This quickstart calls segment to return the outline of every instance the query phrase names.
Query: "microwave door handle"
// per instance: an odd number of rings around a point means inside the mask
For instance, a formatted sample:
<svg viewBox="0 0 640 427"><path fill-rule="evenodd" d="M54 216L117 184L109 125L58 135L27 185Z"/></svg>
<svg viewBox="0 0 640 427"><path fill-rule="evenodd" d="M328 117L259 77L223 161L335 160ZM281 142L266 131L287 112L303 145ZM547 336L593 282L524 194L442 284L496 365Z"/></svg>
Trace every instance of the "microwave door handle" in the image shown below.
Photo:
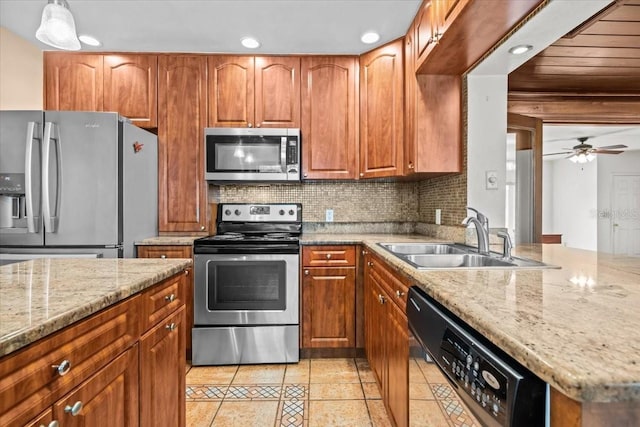
<svg viewBox="0 0 640 427"><path fill-rule="evenodd" d="M27 226L28 233L37 233L38 229L34 210L33 195L33 180L32 171L33 151L34 139L36 139L35 133L36 129L36 122L28 122L27 129L25 155L25 203Z"/></svg>
<svg viewBox="0 0 640 427"><path fill-rule="evenodd" d="M284 172L286 173L287 166L287 158L286 154L287 146L287 138L285 137L281 137L281 153L280 151L281 159L281 164Z"/></svg>

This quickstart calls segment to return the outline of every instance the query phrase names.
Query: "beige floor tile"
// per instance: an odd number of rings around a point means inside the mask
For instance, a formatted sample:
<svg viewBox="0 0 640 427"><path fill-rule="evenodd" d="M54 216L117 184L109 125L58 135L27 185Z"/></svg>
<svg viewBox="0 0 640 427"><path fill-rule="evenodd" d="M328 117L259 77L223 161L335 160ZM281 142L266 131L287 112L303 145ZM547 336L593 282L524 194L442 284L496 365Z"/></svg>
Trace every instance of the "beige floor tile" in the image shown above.
<svg viewBox="0 0 640 427"><path fill-rule="evenodd" d="M284 381L286 383L309 383L310 359L305 359L296 364L290 364L286 366Z"/></svg>
<svg viewBox="0 0 640 427"><path fill-rule="evenodd" d="M366 403L368 407L369 412L373 427L393 427L390 421L382 400L367 400Z"/></svg>
<svg viewBox="0 0 640 427"><path fill-rule="evenodd" d="M220 405L220 400L215 402L186 402L186 425L190 427L209 427Z"/></svg>
<svg viewBox="0 0 640 427"><path fill-rule="evenodd" d="M410 427L449 427L450 425L447 419L441 410L436 401L422 400L410 400L409 404L410 418Z"/></svg>
<svg viewBox="0 0 640 427"><path fill-rule="evenodd" d="M262 427L274 425L279 405L279 401L224 401L221 405L211 427Z"/></svg>
<svg viewBox="0 0 640 427"><path fill-rule="evenodd" d="M442 373L435 363L429 363L419 360L418 359L418 364L428 383L446 383L447 381Z"/></svg>
<svg viewBox="0 0 640 427"><path fill-rule="evenodd" d="M360 381L364 383L369 382L375 382L375 376L373 372L370 368L367 362L364 364L358 364L358 372L360 379Z"/></svg>
<svg viewBox="0 0 640 427"><path fill-rule="evenodd" d="M428 383L418 363L413 359L409 359L409 383Z"/></svg>
<svg viewBox="0 0 640 427"><path fill-rule="evenodd" d="M366 399L381 399L381 396L379 388L376 382L370 382L364 383L363 381L362 386L365 396Z"/></svg>
<svg viewBox="0 0 640 427"><path fill-rule="evenodd" d="M319 400L309 402L309 427L316 427L340 426L351 427L362 427L371 426L368 410L364 400L349 400L335 401Z"/></svg>
<svg viewBox="0 0 640 427"><path fill-rule="evenodd" d="M310 383L360 383L360 378L355 364L353 359L312 359L310 367Z"/></svg>
<svg viewBox="0 0 640 427"><path fill-rule="evenodd" d="M238 369L236 365L231 366L195 366L190 369L186 376L186 384L230 384Z"/></svg>
<svg viewBox="0 0 640 427"><path fill-rule="evenodd" d="M434 400L435 396L429 387L429 384L425 383L409 383L409 393L410 399L429 400Z"/></svg>
<svg viewBox="0 0 640 427"><path fill-rule="evenodd" d="M361 384L357 383L334 384L316 383L312 383L310 387L309 399L314 400L334 400L357 399L364 399L364 396Z"/></svg>
<svg viewBox="0 0 640 427"><path fill-rule="evenodd" d="M232 384L271 384L282 383L284 378L285 367L286 365L266 365L244 365L240 366L233 380Z"/></svg>

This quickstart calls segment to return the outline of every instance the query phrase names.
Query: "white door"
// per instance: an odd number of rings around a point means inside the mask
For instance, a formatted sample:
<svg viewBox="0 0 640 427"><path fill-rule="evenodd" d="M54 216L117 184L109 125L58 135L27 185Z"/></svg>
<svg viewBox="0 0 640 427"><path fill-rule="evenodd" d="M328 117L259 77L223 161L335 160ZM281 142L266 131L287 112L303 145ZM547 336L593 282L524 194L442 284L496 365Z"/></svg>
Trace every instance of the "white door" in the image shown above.
<svg viewBox="0 0 640 427"><path fill-rule="evenodd" d="M640 256L640 175L613 175L613 182L611 218L612 224L613 248L614 254L634 256Z"/></svg>

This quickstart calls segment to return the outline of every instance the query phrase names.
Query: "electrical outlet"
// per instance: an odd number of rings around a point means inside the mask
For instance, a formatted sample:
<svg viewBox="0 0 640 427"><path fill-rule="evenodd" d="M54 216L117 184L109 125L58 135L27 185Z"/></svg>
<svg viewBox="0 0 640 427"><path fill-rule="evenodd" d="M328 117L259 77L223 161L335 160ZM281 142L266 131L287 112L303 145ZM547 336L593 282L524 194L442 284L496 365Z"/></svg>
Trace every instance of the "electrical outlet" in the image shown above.
<svg viewBox="0 0 640 427"><path fill-rule="evenodd" d="M441 209L436 209L435 212L435 224L440 225L441 223Z"/></svg>
<svg viewBox="0 0 640 427"><path fill-rule="evenodd" d="M334 213L333 209L326 209L325 214L325 221L328 222L333 222L334 218Z"/></svg>
<svg viewBox="0 0 640 427"><path fill-rule="evenodd" d="M497 171L486 171L486 189L490 190L497 189L498 189L498 184Z"/></svg>

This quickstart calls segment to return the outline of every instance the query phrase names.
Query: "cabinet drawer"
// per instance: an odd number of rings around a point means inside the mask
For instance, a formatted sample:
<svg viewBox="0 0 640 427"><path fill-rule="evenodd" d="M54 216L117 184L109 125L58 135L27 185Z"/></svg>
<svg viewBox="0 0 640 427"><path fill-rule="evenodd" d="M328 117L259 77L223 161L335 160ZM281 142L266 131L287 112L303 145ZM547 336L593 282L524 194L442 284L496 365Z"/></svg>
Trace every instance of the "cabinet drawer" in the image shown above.
<svg viewBox="0 0 640 427"><path fill-rule="evenodd" d="M142 317L142 326L141 330L144 332L185 304L185 293L187 272L176 275L145 291L142 295L143 314Z"/></svg>
<svg viewBox="0 0 640 427"><path fill-rule="evenodd" d="M355 246L338 246L331 245L327 246L313 246L303 247L303 258L302 263L304 267L315 267L338 266L355 266L356 253Z"/></svg>
<svg viewBox="0 0 640 427"><path fill-rule="evenodd" d="M140 333L138 316L140 299L136 296L130 299L63 330L5 358L0 361L0 426L22 426L33 419L56 400L86 379L136 342L139 338Z"/></svg>
<svg viewBox="0 0 640 427"><path fill-rule="evenodd" d="M374 274L378 276L388 294L404 313L406 312L406 307L408 291L409 287L406 280L388 268L388 266L379 258L372 256L369 262L372 263L368 266Z"/></svg>
<svg viewBox="0 0 640 427"><path fill-rule="evenodd" d="M192 258L192 246L168 245L154 245L146 246L142 245L137 247L137 258Z"/></svg>

